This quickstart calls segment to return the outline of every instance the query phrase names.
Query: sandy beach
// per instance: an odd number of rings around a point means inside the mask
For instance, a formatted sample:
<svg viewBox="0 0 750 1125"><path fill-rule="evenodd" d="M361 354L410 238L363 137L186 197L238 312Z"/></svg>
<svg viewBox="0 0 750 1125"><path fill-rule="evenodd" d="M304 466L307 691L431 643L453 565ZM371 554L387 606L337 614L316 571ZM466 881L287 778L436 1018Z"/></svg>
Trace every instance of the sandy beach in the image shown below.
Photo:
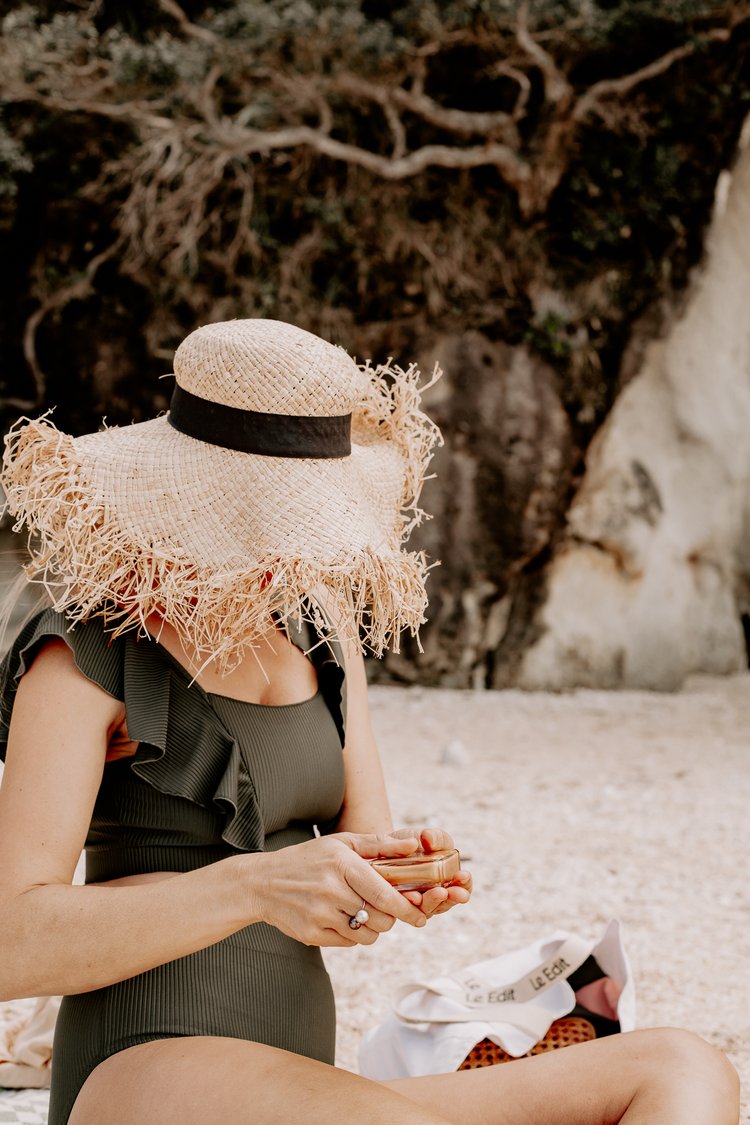
<svg viewBox="0 0 750 1125"><path fill-rule="evenodd" d="M356 1070L360 1035L387 1015L395 986L508 951L562 927L595 939L611 916L620 918L636 981L639 1027L670 1025L690 1028L727 1052L744 1080L743 1122L750 1121L750 887L746 870L750 842L750 675L723 679L696 678L678 695L581 691L567 695L461 692L431 689L372 688L373 713L397 824L436 823L450 829L476 879L473 903L432 921L424 932L397 927L371 948L326 953L339 1001L339 1064Z"/></svg>
<svg viewBox="0 0 750 1125"><path fill-rule="evenodd" d="M355 1071L361 1035L387 1015L395 986L496 955L562 927L595 939L611 916L621 919L636 981L639 1026L673 1025L691 1029L728 1052L745 1084L742 1122L750 1122L750 885L746 872L750 841L750 675L723 679L696 678L678 695L581 691L567 695L462 692L432 689L373 687L372 708L397 824L435 823L452 831L476 880L473 903L431 922L424 932L398 927L372 947L325 952L339 1001L338 1062ZM0 1095L0 1122L43 1120L12 1113L12 1100Z"/></svg>

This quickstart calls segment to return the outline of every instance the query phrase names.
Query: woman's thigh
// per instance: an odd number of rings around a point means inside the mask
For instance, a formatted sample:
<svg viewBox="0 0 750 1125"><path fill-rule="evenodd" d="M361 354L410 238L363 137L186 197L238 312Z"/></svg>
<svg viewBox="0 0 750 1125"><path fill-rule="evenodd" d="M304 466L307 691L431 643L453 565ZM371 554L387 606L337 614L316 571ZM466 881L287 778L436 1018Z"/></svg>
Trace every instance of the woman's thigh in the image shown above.
<svg viewBox="0 0 750 1125"><path fill-rule="evenodd" d="M617 1035L530 1058L469 1071L389 1082L387 1088L414 1099L420 1106L437 1110L454 1125L608 1125L622 1120L637 1125L736 1125L739 1117L739 1091L736 1071L721 1053L693 1034L672 1029L655 1029Z"/></svg>
<svg viewBox="0 0 750 1125"><path fill-rule="evenodd" d="M313 1125L350 1120L365 1125L446 1125L447 1119L431 1106L422 1106L383 1086L326 1064L260 1044L223 1037L183 1037L153 1041L128 1048L106 1059L91 1073L78 1096L68 1125L182 1125L205 1125L215 1121L227 1125L287 1125L298 1118Z"/></svg>

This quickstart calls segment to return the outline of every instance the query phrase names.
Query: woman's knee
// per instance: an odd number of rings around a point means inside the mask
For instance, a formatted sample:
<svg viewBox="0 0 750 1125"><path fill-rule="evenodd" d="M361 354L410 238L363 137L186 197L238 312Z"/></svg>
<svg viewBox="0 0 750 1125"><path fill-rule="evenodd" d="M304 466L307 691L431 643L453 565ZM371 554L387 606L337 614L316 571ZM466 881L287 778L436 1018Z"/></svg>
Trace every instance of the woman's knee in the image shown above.
<svg viewBox="0 0 750 1125"><path fill-rule="evenodd" d="M725 1054L697 1034L677 1028L658 1028L641 1032L643 1049L648 1059L651 1070L662 1082L687 1083L705 1090L711 1089L715 1098L724 1099L729 1106L739 1103L739 1078L736 1070Z"/></svg>

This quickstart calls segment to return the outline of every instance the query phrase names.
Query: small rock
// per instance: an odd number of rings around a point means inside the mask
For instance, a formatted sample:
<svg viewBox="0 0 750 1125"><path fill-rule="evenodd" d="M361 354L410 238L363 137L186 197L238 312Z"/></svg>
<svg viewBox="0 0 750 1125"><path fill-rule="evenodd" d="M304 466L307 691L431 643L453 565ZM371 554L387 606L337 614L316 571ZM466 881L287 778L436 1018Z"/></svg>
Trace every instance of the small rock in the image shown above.
<svg viewBox="0 0 750 1125"><path fill-rule="evenodd" d="M447 743L443 749L440 758L440 765L465 766L470 765L471 757L464 743L461 740L455 739Z"/></svg>

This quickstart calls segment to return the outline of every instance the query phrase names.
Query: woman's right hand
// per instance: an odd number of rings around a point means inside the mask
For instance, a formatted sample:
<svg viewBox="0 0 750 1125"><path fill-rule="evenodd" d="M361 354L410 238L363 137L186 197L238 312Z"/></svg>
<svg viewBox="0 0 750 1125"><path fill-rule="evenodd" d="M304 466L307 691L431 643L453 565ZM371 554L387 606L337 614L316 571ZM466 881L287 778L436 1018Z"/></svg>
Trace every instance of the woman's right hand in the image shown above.
<svg viewBox="0 0 750 1125"><path fill-rule="evenodd" d="M255 853L242 859L247 861L244 882L250 896L252 915L306 945L337 946L370 945L399 920L417 927L425 926L426 916L374 871L367 860L374 858L409 855L419 847L417 838L397 839L390 837L343 832L318 838L274 852ZM358 929L350 929L349 921L362 907L364 901L369 921Z"/></svg>

